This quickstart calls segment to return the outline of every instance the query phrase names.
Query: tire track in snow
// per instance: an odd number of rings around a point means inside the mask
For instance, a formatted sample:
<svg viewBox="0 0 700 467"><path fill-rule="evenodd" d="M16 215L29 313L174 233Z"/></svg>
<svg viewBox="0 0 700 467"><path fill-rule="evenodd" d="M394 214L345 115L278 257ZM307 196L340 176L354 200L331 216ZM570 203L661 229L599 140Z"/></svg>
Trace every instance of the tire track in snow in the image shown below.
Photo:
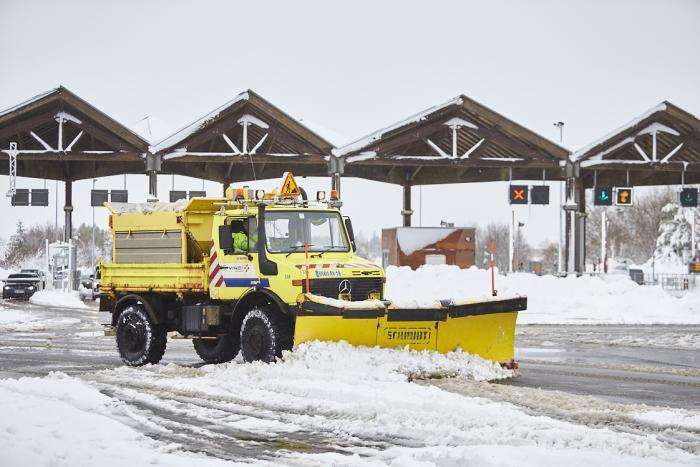
<svg viewBox="0 0 700 467"><path fill-rule="evenodd" d="M233 397L213 396L198 392L168 388L164 389L145 383L126 382L122 379L84 374L77 376L96 385L101 392L110 397L124 402L135 412L131 414L131 424L148 436L161 441L173 442L190 451L205 453L214 457L236 461L254 458L272 461L291 452L312 453L334 453L350 455L358 448L381 450L396 446L407 447L423 447L411 440L398 438L384 439L372 439L343 436L334 431L308 430L294 423L294 417L310 415L303 411L297 411L262 402L254 404ZM259 429L248 431L231 425L250 421ZM316 411L314 417L325 417ZM154 423L161 429L154 427Z"/></svg>

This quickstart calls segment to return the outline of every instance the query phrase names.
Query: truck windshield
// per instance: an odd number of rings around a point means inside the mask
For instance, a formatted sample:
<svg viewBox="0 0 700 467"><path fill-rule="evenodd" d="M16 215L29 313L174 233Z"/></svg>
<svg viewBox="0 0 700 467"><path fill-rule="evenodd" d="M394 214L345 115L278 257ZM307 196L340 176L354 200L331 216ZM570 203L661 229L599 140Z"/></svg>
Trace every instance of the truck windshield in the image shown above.
<svg viewBox="0 0 700 467"><path fill-rule="evenodd" d="M265 227L267 246L267 250L273 253L286 253L303 251L304 244L309 244L309 251L332 251L345 252L349 251L349 245L346 238L342 220L339 214L334 212L312 211L268 211L265 216Z"/></svg>

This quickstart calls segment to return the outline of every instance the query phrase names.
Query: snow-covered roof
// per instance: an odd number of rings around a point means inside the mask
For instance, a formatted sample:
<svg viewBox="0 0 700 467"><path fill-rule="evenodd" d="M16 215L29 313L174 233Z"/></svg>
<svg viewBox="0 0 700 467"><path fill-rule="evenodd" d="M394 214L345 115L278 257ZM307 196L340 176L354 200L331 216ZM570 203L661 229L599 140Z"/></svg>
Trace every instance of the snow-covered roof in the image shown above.
<svg viewBox="0 0 700 467"><path fill-rule="evenodd" d="M84 119L91 120L95 124L103 128L107 132L132 146L134 151L144 153L148 145L148 141L137 133L83 99L62 85L36 95L0 112L0 121L4 124L14 119L22 126L26 120L22 115L26 112L32 111L36 108L46 105L48 109L56 109L56 114L52 116L46 116L46 122L58 116L82 126ZM21 130L27 132L34 129L28 127ZM85 131L90 132L89 127L84 127ZM79 119L75 113L82 115ZM77 112L71 112L71 107ZM57 107L57 101L61 103Z"/></svg>
<svg viewBox="0 0 700 467"><path fill-rule="evenodd" d="M18 109L33 103L54 93L59 92L61 88L57 87L36 95L17 104L13 106L0 111L0 117L7 114L12 112Z"/></svg>
<svg viewBox="0 0 700 467"><path fill-rule="evenodd" d="M342 144L346 143L349 139L347 136L337 131L319 123L305 118L299 118L293 117L301 124L330 143L335 147L338 147Z"/></svg>
<svg viewBox="0 0 700 467"><path fill-rule="evenodd" d="M232 99L210 112L206 114L161 140L152 146L150 150L154 153L173 146L184 140L201 128L205 126L219 115L223 111L238 102L249 99L249 92L245 91L240 93Z"/></svg>
<svg viewBox="0 0 700 467"><path fill-rule="evenodd" d="M610 132L601 138L576 151L572 155L572 160L576 161L582 158L593 149L619 134L630 129L637 125L645 119L658 112L662 112L666 110L668 106L668 101L663 101L620 127Z"/></svg>
<svg viewBox="0 0 700 467"><path fill-rule="evenodd" d="M342 156L352 152L362 150L383 137L383 135L406 125L424 120L427 116L437 111L452 105L461 105L463 102L463 98L461 95L440 104L426 109L398 122L369 134L351 142L344 146L333 151L333 155Z"/></svg>

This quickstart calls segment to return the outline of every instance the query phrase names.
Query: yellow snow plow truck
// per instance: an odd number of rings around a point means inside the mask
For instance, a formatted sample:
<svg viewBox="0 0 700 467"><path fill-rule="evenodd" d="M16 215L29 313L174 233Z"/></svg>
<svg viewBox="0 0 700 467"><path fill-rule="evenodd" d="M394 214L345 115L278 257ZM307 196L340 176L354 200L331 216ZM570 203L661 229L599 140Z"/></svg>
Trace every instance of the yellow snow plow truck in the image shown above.
<svg viewBox="0 0 700 467"><path fill-rule="evenodd" d="M350 219L342 216L336 193L317 192L316 201L309 201L289 173L280 190L270 191L228 188L226 198L195 198L174 203L106 204L110 212L109 223L113 241L112 263L101 265L101 291L100 310L113 314L108 332L116 336L118 352L126 365L136 366L159 362L165 352L168 332L174 331L193 340L195 351L208 364L231 361L240 351L245 361L272 361L295 344L315 340L346 341L355 345L428 349L447 352L458 348L497 362L513 365L516 313L526 307L526 297L498 298L458 302L443 300L428 308L401 308L384 299L384 269L357 255Z"/></svg>

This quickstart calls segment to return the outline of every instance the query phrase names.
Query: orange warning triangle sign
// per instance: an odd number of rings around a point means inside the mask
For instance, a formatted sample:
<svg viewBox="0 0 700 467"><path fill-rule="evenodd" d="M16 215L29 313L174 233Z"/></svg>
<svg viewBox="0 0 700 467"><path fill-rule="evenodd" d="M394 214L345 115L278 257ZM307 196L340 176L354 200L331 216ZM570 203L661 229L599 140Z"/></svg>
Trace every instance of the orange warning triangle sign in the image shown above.
<svg viewBox="0 0 700 467"><path fill-rule="evenodd" d="M285 197L295 197L300 195L300 191L298 186L291 172L287 172L286 176L282 185L281 191L281 195Z"/></svg>

